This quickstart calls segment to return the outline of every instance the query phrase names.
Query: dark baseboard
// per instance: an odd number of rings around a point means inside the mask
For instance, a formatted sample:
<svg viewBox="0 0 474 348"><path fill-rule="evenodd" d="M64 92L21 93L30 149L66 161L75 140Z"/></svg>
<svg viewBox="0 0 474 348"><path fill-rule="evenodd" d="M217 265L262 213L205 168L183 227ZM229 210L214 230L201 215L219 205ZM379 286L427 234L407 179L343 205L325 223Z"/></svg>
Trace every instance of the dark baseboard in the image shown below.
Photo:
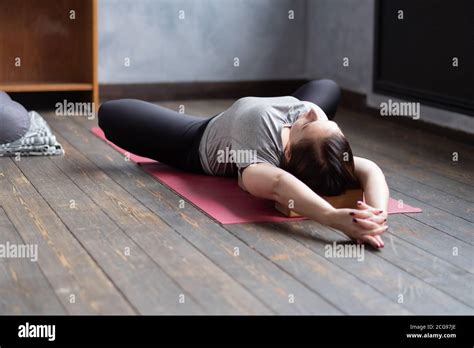
<svg viewBox="0 0 474 348"><path fill-rule="evenodd" d="M252 81L226 82L208 82L174 83L146 84L104 84L99 86L101 103L108 100L126 98L132 98L150 101L160 101L194 99L235 99L247 96L259 96L264 97L290 95L300 86L309 81L303 79L299 80ZM366 109L366 99L365 95L347 90L342 90L341 106L357 111L364 112Z"/></svg>
<svg viewBox="0 0 474 348"><path fill-rule="evenodd" d="M385 121L411 128L419 129L450 139L460 141L466 144L474 145L474 135L469 133L444 127L432 123L421 121L413 122L413 120L401 117L393 117L391 118L386 118ZM374 107L367 106L366 95L364 94L346 90L342 90L342 96L340 106L351 110L371 115L371 116L380 118L380 110Z"/></svg>
<svg viewBox="0 0 474 348"><path fill-rule="evenodd" d="M341 96L340 107L346 108L354 111L361 112L366 112L367 108L366 95L360 93L342 89Z"/></svg>
<svg viewBox="0 0 474 348"><path fill-rule="evenodd" d="M422 130L428 132L453 140L458 141L470 145L474 146L474 135L463 131L444 127L431 123L420 120L415 122L409 118L401 117L387 117L384 122L391 122L389 123L400 125L414 129ZM380 110L376 108L370 107L366 107L366 113L374 117L380 118Z"/></svg>
<svg viewBox="0 0 474 348"><path fill-rule="evenodd" d="M91 102L91 93L88 91L49 91L47 92L8 92L9 96L15 101L19 103L28 110L45 111L55 110L58 102L62 104L63 101L72 102Z"/></svg>
<svg viewBox="0 0 474 348"><path fill-rule="evenodd" d="M259 96L263 97L287 95L292 94L296 89L308 80L299 80L252 81L224 82L202 82L170 83L148 84L112 84L100 85L99 89L101 101L124 98L133 98L150 101L180 100L189 99L215 99L238 98L248 96Z"/></svg>
<svg viewBox="0 0 474 348"><path fill-rule="evenodd" d="M299 87L310 80L301 79L297 80L284 80L221 82L197 82L175 83L141 84L104 84L99 87L101 103L108 100L127 98L132 98L150 101L160 101L194 99L222 99L231 98L235 99L247 96L257 96L264 97L290 95ZM409 127L414 127L469 144L474 145L474 136L471 134L446 128L425 122L414 122L401 118L390 118L389 121ZM368 107L366 101L366 95L348 90L342 90L340 106L345 108L379 117L379 109Z"/></svg>
<svg viewBox="0 0 474 348"><path fill-rule="evenodd" d="M474 135L469 133L458 130L448 128L444 127L431 123L420 120L415 122L409 118L401 117L387 117L383 120L386 122L389 122L393 124L399 125L413 129L417 129L422 130L450 139L460 141L466 144L474 145ZM365 105L361 110L354 110L356 111L363 112L373 117L380 118L380 110L377 108L368 106L364 101ZM350 105L345 107L351 109ZM365 94L363 99L366 99Z"/></svg>

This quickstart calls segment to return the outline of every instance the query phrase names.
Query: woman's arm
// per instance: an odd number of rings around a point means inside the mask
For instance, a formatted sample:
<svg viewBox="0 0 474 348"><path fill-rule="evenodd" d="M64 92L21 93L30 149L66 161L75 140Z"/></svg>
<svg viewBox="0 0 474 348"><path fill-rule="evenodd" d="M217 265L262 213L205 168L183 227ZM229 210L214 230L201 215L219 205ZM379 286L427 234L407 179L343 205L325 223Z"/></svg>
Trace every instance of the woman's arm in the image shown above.
<svg viewBox="0 0 474 348"><path fill-rule="evenodd" d="M293 210L301 215L326 225L339 229L345 233L350 237L357 240L367 235L374 236L382 234L387 227L363 219L374 216L371 212L352 209L336 209L293 175L277 167L264 163L253 164L244 169L242 176L242 183L245 189L251 194L257 197L273 200L283 205L288 206ZM356 213L358 218L354 219ZM378 246L374 242L373 246Z"/></svg>
<svg viewBox="0 0 474 348"><path fill-rule="evenodd" d="M328 214L334 210L334 209L328 202L312 191L309 187L292 175L278 167L265 163L251 164L243 171L242 178L242 182L245 189L254 196L273 200L285 206L289 206L293 210L299 214L320 222L325 220Z"/></svg>
<svg viewBox="0 0 474 348"><path fill-rule="evenodd" d="M366 204L374 208L382 210L386 217L389 197L389 189L386 182L385 177L381 169L373 162L364 158L354 156L355 173L361 184L363 190Z"/></svg>

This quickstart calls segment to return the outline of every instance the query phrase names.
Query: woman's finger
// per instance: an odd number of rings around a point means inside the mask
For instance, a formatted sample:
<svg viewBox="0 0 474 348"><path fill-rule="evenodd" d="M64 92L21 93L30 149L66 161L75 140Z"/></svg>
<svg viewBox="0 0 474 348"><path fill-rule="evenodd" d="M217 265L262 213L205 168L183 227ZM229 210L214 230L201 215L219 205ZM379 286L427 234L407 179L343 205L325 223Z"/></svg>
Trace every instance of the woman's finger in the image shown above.
<svg viewBox="0 0 474 348"><path fill-rule="evenodd" d="M366 219L369 221L371 221L377 224L381 225L385 223L386 223L387 219L383 216L379 215L375 215L372 217Z"/></svg>
<svg viewBox="0 0 474 348"><path fill-rule="evenodd" d="M382 248L382 244L381 241L380 241L376 238L380 236L367 236L366 238L372 242L371 245L376 245L378 249L379 248Z"/></svg>
<svg viewBox="0 0 474 348"><path fill-rule="evenodd" d="M383 210L379 209L377 209L373 207L362 201L358 201L357 204L357 208L360 209L366 209L377 215L383 213Z"/></svg>
<svg viewBox="0 0 474 348"><path fill-rule="evenodd" d="M365 243L370 245L374 247L375 248L380 248L381 246L381 245L375 237L368 235L364 235L366 236L363 236L359 239L361 243Z"/></svg>
<svg viewBox="0 0 474 348"><path fill-rule="evenodd" d="M371 235L374 236L381 235L387 231L388 227L387 225L384 225L377 228L368 232L370 236Z"/></svg>
<svg viewBox="0 0 474 348"><path fill-rule="evenodd" d="M387 220L386 215L382 214L377 215L373 213L366 209L362 210L361 210L354 212L351 211L350 214L353 218L362 219L368 220L380 225L385 223Z"/></svg>
<svg viewBox="0 0 474 348"><path fill-rule="evenodd" d="M383 248L384 247L384 243L380 235L377 235L373 237L379 244L381 248L382 247Z"/></svg>
<svg viewBox="0 0 474 348"><path fill-rule="evenodd" d="M367 230L370 230L378 228L381 225L377 223L369 220L370 219L353 218L353 223Z"/></svg>
<svg viewBox="0 0 474 348"><path fill-rule="evenodd" d="M358 244L367 243L375 247L382 248L384 247L384 243L380 235L373 236L369 235L365 235L361 237L357 241Z"/></svg>
<svg viewBox="0 0 474 348"><path fill-rule="evenodd" d="M349 214L354 218L366 219L374 216L374 214L368 210L361 210L351 209Z"/></svg>
<svg viewBox="0 0 474 348"><path fill-rule="evenodd" d="M374 236L383 234L388 228L388 226L386 225L380 225L373 223L372 224L378 227L368 229L361 226L360 222L358 223L354 223L354 225L359 223L358 227L354 226L352 235L356 236L355 240L363 236L368 235Z"/></svg>

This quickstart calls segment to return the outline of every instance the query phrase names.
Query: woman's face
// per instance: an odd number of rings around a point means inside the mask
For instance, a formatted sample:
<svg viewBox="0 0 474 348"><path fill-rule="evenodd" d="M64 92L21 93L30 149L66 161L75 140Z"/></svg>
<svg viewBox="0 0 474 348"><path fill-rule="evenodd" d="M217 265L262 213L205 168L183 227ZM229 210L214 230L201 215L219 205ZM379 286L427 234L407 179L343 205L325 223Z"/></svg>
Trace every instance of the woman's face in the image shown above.
<svg viewBox="0 0 474 348"><path fill-rule="evenodd" d="M327 117L322 110L316 110L312 107L308 112L304 113L292 124L289 135L289 146L291 149L291 144L295 144L304 139L321 139L336 133L343 134L336 123L327 119Z"/></svg>

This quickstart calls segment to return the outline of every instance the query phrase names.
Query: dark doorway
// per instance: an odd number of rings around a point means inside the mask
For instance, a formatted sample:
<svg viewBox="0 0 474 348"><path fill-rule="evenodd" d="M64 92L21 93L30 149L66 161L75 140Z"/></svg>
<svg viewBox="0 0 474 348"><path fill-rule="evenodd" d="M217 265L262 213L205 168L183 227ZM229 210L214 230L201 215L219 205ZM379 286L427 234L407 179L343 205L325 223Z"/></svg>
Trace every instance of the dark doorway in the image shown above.
<svg viewBox="0 0 474 348"><path fill-rule="evenodd" d="M374 92L416 101L467 114L474 115L474 0L380 0L376 2L375 23Z"/></svg>

